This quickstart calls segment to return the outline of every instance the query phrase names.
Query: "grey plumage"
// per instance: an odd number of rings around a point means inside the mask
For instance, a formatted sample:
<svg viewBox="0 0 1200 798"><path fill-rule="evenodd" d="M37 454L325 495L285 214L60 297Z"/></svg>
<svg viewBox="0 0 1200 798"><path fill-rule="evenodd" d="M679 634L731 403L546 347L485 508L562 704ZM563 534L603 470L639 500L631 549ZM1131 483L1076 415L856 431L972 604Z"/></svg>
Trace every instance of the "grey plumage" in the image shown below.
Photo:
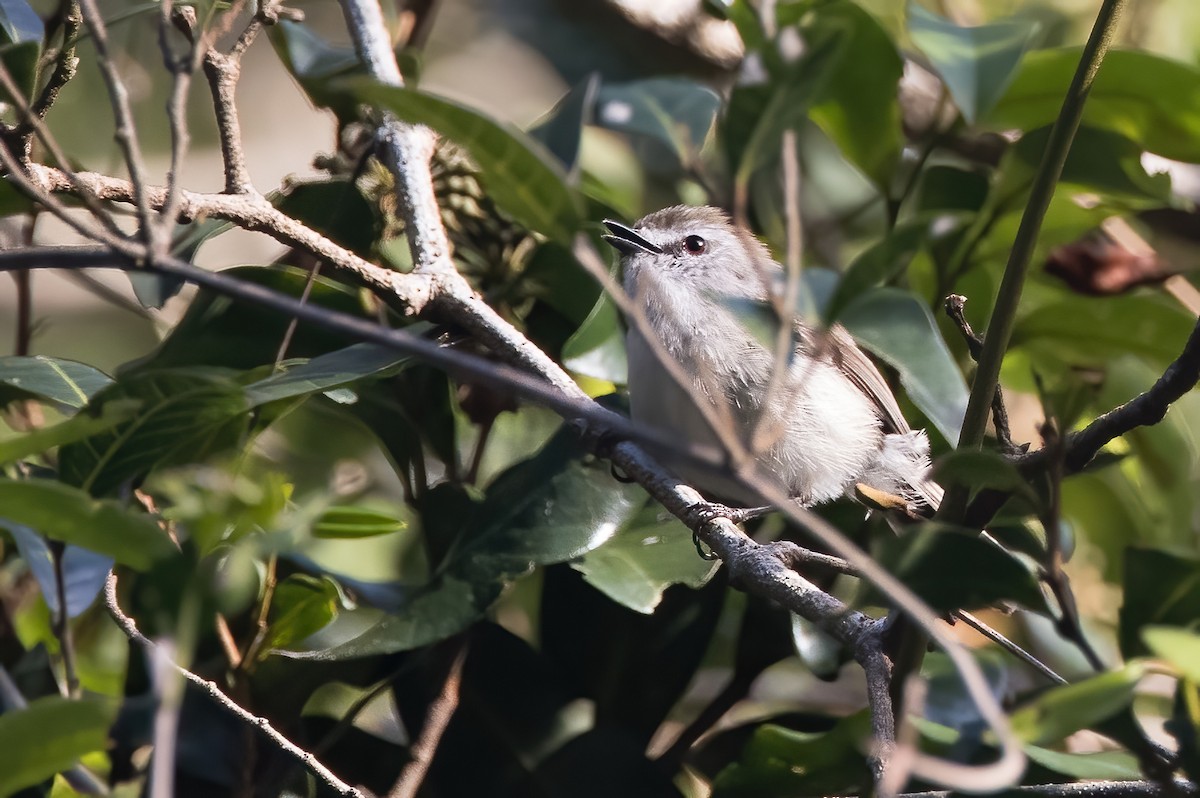
<svg viewBox="0 0 1200 798"><path fill-rule="evenodd" d="M760 464L780 478L796 499L806 505L826 501L852 491L857 483L934 508L940 501L941 489L928 481L928 440L924 432L911 430L883 376L840 325L823 332L798 321L794 330L796 347L785 378L769 391L776 354L756 337L735 310L738 301L765 302L782 279L782 268L750 232L734 226L722 211L709 207L674 206L649 214L630 228L610 221L608 241L622 253L625 289L643 311L650 331L662 350L681 365L690 378L685 392L663 369L648 338L631 322L627 340L631 407L635 419L674 431L693 443L718 444L718 438L688 395L727 409L742 440L748 444L757 429L772 432L756 455ZM755 501L730 478L717 478L680 466L680 476L713 494L742 501Z"/></svg>

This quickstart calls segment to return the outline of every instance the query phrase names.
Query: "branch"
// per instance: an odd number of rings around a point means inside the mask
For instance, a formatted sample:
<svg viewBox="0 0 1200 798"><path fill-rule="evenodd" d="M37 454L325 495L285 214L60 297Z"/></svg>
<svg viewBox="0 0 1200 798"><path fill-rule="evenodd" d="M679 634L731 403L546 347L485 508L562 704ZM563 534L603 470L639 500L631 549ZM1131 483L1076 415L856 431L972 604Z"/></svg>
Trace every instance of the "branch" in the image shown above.
<svg viewBox="0 0 1200 798"><path fill-rule="evenodd" d="M260 731L282 750L298 760L312 771L316 776L339 794L356 798L364 798L364 793L342 781L312 755L292 742L273 727L267 719L253 714L239 705L222 692L214 682L207 680L172 661L170 666L226 710ZM117 595L117 573L111 571L105 585L105 604L110 614L129 639L137 643L153 654L157 652L158 646L139 631L135 621L120 608Z"/></svg>
<svg viewBox="0 0 1200 798"><path fill-rule="evenodd" d="M1192 782L1177 778L1170 787L1149 781L1099 781L1078 783L1050 784L1015 787L1007 791L1007 795L1035 798L1171 798L1200 795L1200 788ZM899 795L895 798L951 798L956 794L946 791L929 791Z"/></svg>
<svg viewBox="0 0 1200 798"><path fill-rule="evenodd" d="M388 794L388 798L416 798L440 742L459 703L463 669L467 652L467 639L459 639L451 642L450 660L441 690L429 706L418 737L409 748L410 761L405 765Z"/></svg>

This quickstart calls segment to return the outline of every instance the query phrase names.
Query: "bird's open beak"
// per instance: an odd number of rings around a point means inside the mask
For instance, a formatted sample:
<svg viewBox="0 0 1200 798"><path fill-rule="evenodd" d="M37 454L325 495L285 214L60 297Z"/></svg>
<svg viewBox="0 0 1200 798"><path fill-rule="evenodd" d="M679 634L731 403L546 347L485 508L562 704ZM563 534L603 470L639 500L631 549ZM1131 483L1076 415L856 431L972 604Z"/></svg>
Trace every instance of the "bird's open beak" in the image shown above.
<svg viewBox="0 0 1200 798"><path fill-rule="evenodd" d="M606 219L602 222L610 231L612 235L604 235L603 239L623 254L627 255L645 252L662 255L663 249L649 241L634 230L615 221Z"/></svg>

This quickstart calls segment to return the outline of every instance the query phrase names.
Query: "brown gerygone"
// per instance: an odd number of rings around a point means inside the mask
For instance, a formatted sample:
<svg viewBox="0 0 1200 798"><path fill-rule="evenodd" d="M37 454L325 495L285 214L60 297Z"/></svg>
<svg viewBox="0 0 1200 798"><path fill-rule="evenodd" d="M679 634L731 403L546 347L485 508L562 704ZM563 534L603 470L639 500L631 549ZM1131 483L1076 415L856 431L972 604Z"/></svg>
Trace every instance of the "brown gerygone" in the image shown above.
<svg viewBox="0 0 1200 798"><path fill-rule="evenodd" d="M644 329L631 319L627 336L628 380L632 415L636 420L672 431L691 443L717 445L721 441L696 402L710 404L767 471L775 475L798 501L807 505L865 491L901 498L914 513L935 509L942 491L927 479L929 444L925 433L909 428L885 379L846 331L838 325L822 330L796 318L783 373L773 381L777 360L773 345L754 332L740 308L767 300L783 281L783 272L763 244L716 208L675 206L645 216L631 228L609 220L606 240L621 253L625 289L644 317ZM745 502L755 499L735 481L683 466L677 468L681 476L712 494ZM660 355L674 359L686 374L686 385L679 385L662 365Z"/></svg>

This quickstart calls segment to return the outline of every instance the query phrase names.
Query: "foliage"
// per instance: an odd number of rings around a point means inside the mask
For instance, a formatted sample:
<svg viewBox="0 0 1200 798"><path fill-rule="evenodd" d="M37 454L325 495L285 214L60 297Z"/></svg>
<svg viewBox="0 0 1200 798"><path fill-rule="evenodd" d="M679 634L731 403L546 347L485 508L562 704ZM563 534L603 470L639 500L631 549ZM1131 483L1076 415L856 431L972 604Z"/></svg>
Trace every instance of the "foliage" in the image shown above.
<svg viewBox="0 0 1200 798"><path fill-rule="evenodd" d="M120 604L150 638L172 643L179 660L318 756L343 779L382 795L396 781L457 658L464 658L453 716L435 748L423 795L711 795L852 794L870 789L870 717L859 698L830 700L798 651L806 632L778 608L741 594L643 490L618 478L572 425L491 385L455 381L431 365L202 290L151 353L122 353L119 368L30 353L0 357L0 399L8 423L0 435L0 684L11 674L30 705L0 714L0 794L74 795L62 773L79 762L131 795L149 779L141 748L158 742L154 707L164 688L102 607L103 575L116 564ZM286 21L270 31L278 58L311 102L339 118L339 153L322 161L326 176L271 196L275 207L368 260L408 269L405 234L388 184L356 138L363 105L433 127L445 140L435 159L440 199L459 265L481 296L609 406L621 408L626 375L621 316L571 249L596 242L602 218L634 217L673 202L729 206L782 257L791 236L803 232L806 281L826 320L842 322L885 367L913 424L933 430L937 479L989 504L989 536L930 522L894 538L848 500L820 510L939 611L1011 609L988 617L1073 683L1052 688L1030 667L990 650L979 654L1032 763L1024 782L1146 777L1156 742L1178 748L1181 773L1200 778L1199 551L1195 470L1200 404L1185 396L1159 425L1135 430L1079 475L1023 472L995 452L955 452L972 360L961 334L940 312L945 295L962 293L975 329L985 329L1011 243L1079 51L1076 40L1018 17L968 29L911 2L901 26L869 2L817 0L757 4L737 0L705 6L726 16L747 49L740 80L680 74L666 41L641 76L599 67L526 131L417 85L417 56L404 51L405 89L370 82L357 59L304 24ZM1038 265L1117 218L1155 240L1164 218L1195 222L1189 200L1146 166L1145 153L1200 164L1196 68L1130 45L1104 65L1037 245ZM1148 387L1182 348L1195 317L1157 284L1094 296L1038 267L1026 287L1001 377L1032 431L1045 417L1069 432ZM180 794L325 794L323 786L190 686L179 704L175 786ZM469 349L459 328L400 315L347 278L292 253L225 271L246 284ZM961 762L984 762L995 752L977 711L938 656L926 662L928 716L918 723L920 747ZM23 0L0 1L0 57L29 98L49 79L35 70L62 32L36 27ZM932 70L938 94L915 127L902 78L907 60ZM858 580L804 574L855 606L880 615L889 599ZM177 232L174 251L189 258L228 227L199 218ZM675 752L670 742L699 715L706 731L735 703L741 720ZM1065 553L1079 608L1043 588L1058 551ZM1172 702L1139 693L1142 676L1156 669L1176 677ZM137 295L157 307L176 289L136 275ZM858 686L863 671L836 650L833 676ZM1080 634L1101 652L1106 669L1090 674L1080 654ZM810 544L804 533L768 518L757 531ZM804 229L790 231L784 207L798 201ZM804 175L799 186L782 179L793 156ZM1147 719L1165 720L1169 736L1150 739ZM42 212L4 195L5 213ZM1087 276L1120 266L1097 259Z"/></svg>

